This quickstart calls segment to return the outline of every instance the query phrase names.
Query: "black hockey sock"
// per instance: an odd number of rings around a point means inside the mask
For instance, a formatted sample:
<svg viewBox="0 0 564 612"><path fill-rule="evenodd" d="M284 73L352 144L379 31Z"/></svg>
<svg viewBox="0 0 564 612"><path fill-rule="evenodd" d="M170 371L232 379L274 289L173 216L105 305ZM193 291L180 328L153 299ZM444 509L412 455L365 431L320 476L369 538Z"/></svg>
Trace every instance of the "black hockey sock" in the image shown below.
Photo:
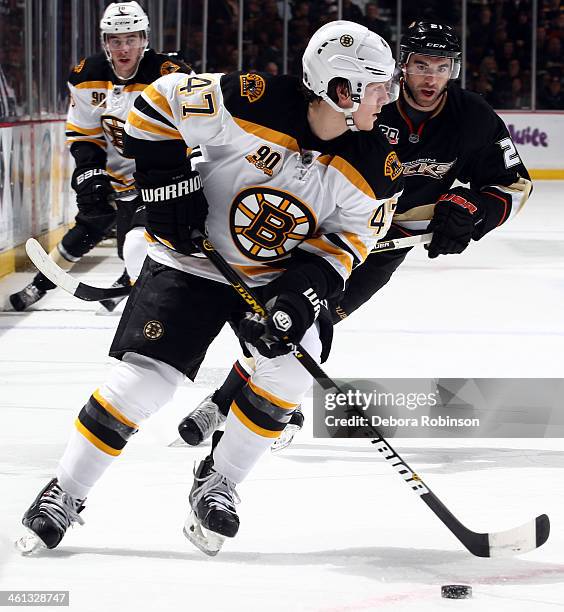
<svg viewBox="0 0 564 612"><path fill-rule="evenodd" d="M57 286L44 275L41 273L37 273L32 282L35 287L41 291L47 291L52 289Z"/></svg>
<svg viewBox="0 0 564 612"><path fill-rule="evenodd" d="M248 375L237 360L234 364L227 377L219 389L214 392L212 399L218 406L221 413L225 416L228 414L232 401L239 391L248 381Z"/></svg>

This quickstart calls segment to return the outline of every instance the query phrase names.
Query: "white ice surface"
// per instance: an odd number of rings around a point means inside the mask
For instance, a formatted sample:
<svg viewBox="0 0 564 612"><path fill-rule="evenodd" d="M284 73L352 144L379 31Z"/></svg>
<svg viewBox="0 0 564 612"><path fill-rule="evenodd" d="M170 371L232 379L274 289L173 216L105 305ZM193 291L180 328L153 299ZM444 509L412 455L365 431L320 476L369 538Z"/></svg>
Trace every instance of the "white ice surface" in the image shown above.
<svg viewBox="0 0 564 612"><path fill-rule="evenodd" d="M543 548L515 559L474 559L364 441L315 441L306 427L290 450L279 456L266 455L240 489L241 530L216 558L206 558L181 535L193 465L208 449L167 448L179 419L222 380L238 350L233 334L225 329L211 347L197 383L182 385L172 403L148 423L91 493L83 516L87 525L69 531L59 548L28 559L18 555L11 544L22 534L21 516L53 472L80 407L102 380L112 361L106 355L118 318L94 316L97 307L56 290L26 314L0 314L0 590L69 590L72 611L166 610L287 612L297 610L332 612L376 610L548 611L564 608L564 452L562 440L397 440L395 446L456 515L473 530L505 530L546 511L552 520L552 535ZM519 217L459 255L428 261L422 248L415 249L387 287L363 309L337 327L332 355L324 369L334 377L564 377L564 220L563 183L538 181L532 199ZM106 249L98 249L74 270L89 283L107 286L121 274L120 262ZM471 583L475 595L471 601L441 600L440 584ZM0 295L21 288L32 276L23 272L0 280Z"/></svg>

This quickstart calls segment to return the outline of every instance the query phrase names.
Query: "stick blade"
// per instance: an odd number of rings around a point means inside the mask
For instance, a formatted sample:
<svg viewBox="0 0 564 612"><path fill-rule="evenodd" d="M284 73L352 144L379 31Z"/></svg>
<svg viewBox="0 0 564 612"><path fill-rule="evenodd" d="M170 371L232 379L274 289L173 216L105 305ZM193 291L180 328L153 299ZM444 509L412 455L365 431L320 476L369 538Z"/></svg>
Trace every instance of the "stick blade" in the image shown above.
<svg viewBox="0 0 564 612"><path fill-rule="evenodd" d="M543 545L548 539L550 532L550 523L549 518L545 513L518 527L506 531L488 534L489 546L489 557L508 557L523 554L531 551Z"/></svg>
<svg viewBox="0 0 564 612"><path fill-rule="evenodd" d="M43 273L47 278L70 294L75 295L79 282L63 270L50 258L48 254L37 240L33 238L29 238L25 245L26 251L30 259L39 271Z"/></svg>

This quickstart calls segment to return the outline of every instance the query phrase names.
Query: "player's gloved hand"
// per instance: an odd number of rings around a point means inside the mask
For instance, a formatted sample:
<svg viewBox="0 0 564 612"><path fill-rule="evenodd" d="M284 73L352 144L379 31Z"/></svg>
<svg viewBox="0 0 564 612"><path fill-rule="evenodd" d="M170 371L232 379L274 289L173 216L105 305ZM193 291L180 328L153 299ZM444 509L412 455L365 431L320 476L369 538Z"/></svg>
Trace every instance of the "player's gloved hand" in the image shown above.
<svg viewBox="0 0 564 612"><path fill-rule="evenodd" d="M146 228L159 242L183 254L191 254L198 250L189 237L195 229L205 234L205 222L208 210L208 204L204 194L201 180L199 174L188 167L183 167L170 171L155 171L145 174L138 171L134 174L137 184L141 190L141 196L146 207L147 217Z"/></svg>
<svg viewBox="0 0 564 612"><path fill-rule="evenodd" d="M108 198L113 192L108 174L103 168L76 168L73 173L71 181L71 185L77 195L77 205L80 212L87 216L108 213L109 209L114 210L108 202Z"/></svg>
<svg viewBox="0 0 564 612"><path fill-rule="evenodd" d="M456 187L440 197L434 208L434 214L428 226L428 231L433 233L433 237L427 248L429 258L435 258L439 255L462 253L471 241L476 222L479 218L477 205L467 197L474 195L470 190L462 187Z"/></svg>
<svg viewBox="0 0 564 612"><path fill-rule="evenodd" d="M290 344L299 343L308 328L312 325L320 310L319 300L312 288L303 293L297 293L291 292L283 293L274 299L267 317L264 318L257 314L247 313L246 317L239 323L239 333L241 338L257 348L260 354L268 358L276 357L287 354L294 348Z"/></svg>

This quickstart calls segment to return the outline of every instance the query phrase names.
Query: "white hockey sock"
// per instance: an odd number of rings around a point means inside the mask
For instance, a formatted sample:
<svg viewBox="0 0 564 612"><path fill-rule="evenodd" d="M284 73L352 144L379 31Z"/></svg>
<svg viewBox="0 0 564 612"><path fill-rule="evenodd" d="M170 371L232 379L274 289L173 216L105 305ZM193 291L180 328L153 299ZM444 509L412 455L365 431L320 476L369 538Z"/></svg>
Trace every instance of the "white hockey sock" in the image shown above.
<svg viewBox="0 0 564 612"><path fill-rule="evenodd" d="M142 227L135 227L126 234L123 249L123 254L125 266L130 278L133 282L138 278L146 256L147 250L147 241L145 237L145 229Z"/></svg>
<svg viewBox="0 0 564 612"><path fill-rule="evenodd" d="M84 499L92 488L116 458L98 449L75 429L71 434L63 455L59 462L56 472L56 476L62 489L77 498Z"/></svg>
<svg viewBox="0 0 564 612"><path fill-rule="evenodd" d="M227 417L225 431L213 453L215 470L224 476L236 483L242 482L265 451L269 448L273 441L273 437L264 437L250 430L230 411Z"/></svg>

